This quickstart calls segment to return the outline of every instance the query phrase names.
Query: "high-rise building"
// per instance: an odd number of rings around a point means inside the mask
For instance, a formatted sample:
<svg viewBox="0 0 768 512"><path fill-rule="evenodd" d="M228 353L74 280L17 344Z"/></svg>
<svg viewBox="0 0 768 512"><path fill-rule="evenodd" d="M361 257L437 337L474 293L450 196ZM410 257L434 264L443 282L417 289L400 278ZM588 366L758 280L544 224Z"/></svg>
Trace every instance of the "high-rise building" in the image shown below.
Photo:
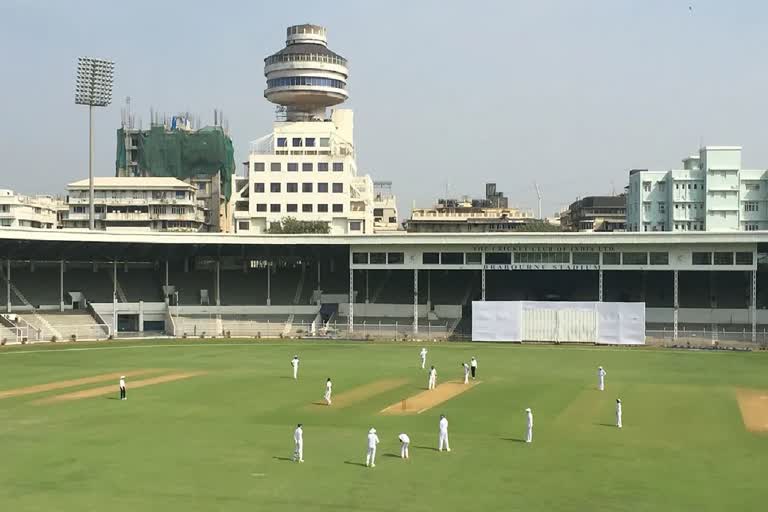
<svg viewBox="0 0 768 512"><path fill-rule="evenodd" d="M268 233L288 217L320 227L332 234L369 234L376 230L374 212L376 200L373 181L370 176L358 174L353 135L353 111L348 109L332 109L329 116L326 110L347 100L348 67L345 59L328 48L325 28L314 25L297 25L288 28L285 48L266 58L264 72L267 79L266 99L278 105L278 120L274 123L273 132L251 143L245 175L235 179L234 208L234 230L241 234ZM394 217L390 212L386 224ZM393 197L389 204L396 204Z"/></svg>
<svg viewBox="0 0 768 512"><path fill-rule="evenodd" d="M58 215L64 208L64 202L54 197L45 195L25 196L6 189L0 189L0 228L54 229L58 227Z"/></svg>
<svg viewBox="0 0 768 512"><path fill-rule="evenodd" d="M707 146L700 149L699 154L683 158L683 168L664 171L651 171L643 169L630 170L627 200L627 231L755 231L768 229L768 173L765 169L749 170L742 168L741 146Z"/></svg>
<svg viewBox="0 0 768 512"><path fill-rule="evenodd" d="M622 194L609 196L589 196L581 198L570 204L569 208L561 214L559 221L562 228L566 231L593 232L602 232L625 231L626 227L626 196Z"/></svg>

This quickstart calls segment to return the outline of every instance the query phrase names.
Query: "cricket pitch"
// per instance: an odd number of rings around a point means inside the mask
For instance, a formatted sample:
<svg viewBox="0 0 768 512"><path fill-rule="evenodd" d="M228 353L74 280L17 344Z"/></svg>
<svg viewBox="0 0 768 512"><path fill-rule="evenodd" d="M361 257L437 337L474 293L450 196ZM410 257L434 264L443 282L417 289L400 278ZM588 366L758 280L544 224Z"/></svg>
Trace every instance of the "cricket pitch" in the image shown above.
<svg viewBox="0 0 768 512"><path fill-rule="evenodd" d="M419 414L447 401L454 397L471 389L482 382L478 381L470 381L467 385L461 381L450 381L439 385L433 390L426 390L391 405L381 411L382 414L396 415Z"/></svg>
<svg viewBox="0 0 768 512"><path fill-rule="evenodd" d="M739 388L736 391L737 398L744 424L747 430L751 432L768 432L768 391L764 390L747 389Z"/></svg>

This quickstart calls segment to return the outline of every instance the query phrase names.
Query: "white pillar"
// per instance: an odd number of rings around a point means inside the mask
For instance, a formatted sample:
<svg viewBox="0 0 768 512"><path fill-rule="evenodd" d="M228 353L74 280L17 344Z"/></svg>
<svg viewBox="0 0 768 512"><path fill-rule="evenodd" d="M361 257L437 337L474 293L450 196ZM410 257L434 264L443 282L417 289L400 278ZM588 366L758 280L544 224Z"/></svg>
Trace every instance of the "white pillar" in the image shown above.
<svg viewBox="0 0 768 512"><path fill-rule="evenodd" d="M481 301L485 301L486 299L486 272L484 264L481 270Z"/></svg>
<svg viewBox="0 0 768 512"><path fill-rule="evenodd" d="M139 303L138 325L138 331L141 333L145 332L144 331L144 304L143 300L140 300Z"/></svg>
<svg viewBox="0 0 768 512"><path fill-rule="evenodd" d="M267 271L267 296L266 305L270 306L271 304L271 261L269 261L268 260L266 269Z"/></svg>
<svg viewBox="0 0 768 512"><path fill-rule="evenodd" d="M368 304L369 302L369 271L365 269L365 283L366 287L365 294L365 303Z"/></svg>
<svg viewBox="0 0 768 512"><path fill-rule="evenodd" d="M757 332L757 319L756 296L756 286L757 288L756 277L757 275L756 270L752 270L751 273L751 324L752 322L751 329L752 327L751 339L753 343L756 342Z"/></svg>
<svg viewBox="0 0 768 512"><path fill-rule="evenodd" d="M426 270L427 276L427 310L429 311L433 310L431 308L431 272L430 270Z"/></svg>
<svg viewBox="0 0 768 512"><path fill-rule="evenodd" d="M678 291L679 281L678 270L674 270L673 273L674 277L673 294L673 340L677 342L678 336L678 321L679 299L679 289Z"/></svg>
<svg viewBox="0 0 768 512"><path fill-rule="evenodd" d="M10 259L7 259L6 264L7 291L7 313L12 313L11 294L11 268Z"/></svg>
<svg viewBox="0 0 768 512"><path fill-rule="evenodd" d="M168 290L169 282L169 263L167 259L165 261L165 282L164 297L164 301L166 305L166 306L170 304L170 297L166 294L166 290Z"/></svg>
<svg viewBox="0 0 768 512"><path fill-rule="evenodd" d="M413 295L414 299L413 308L413 314L414 318L413 325L413 331L414 335L418 334L418 269L414 269L414 278Z"/></svg>
<svg viewBox="0 0 768 512"><path fill-rule="evenodd" d="M603 302L604 298L604 278L603 269L599 268L598 272L599 276L598 291L598 302Z"/></svg>
<svg viewBox="0 0 768 512"><path fill-rule="evenodd" d="M351 334L354 330L354 282L353 269L350 264L349 277L349 294L348 301L349 299L348 310L348 330Z"/></svg>
<svg viewBox="0 0 768 512"><path fill-rule="evenodd" d="M221 305L221 294L220 271L220 260L217 259L215 269L215 292L216 294L215 299L217 307Z"/></svg>
<svg viewBox="0 0 768 512"><path fill-rule="evenodd" d="M116 288L117 278L117 267L116 260L113 260L113 307L112 330L113 338L117 338L117 292Z"/></svg>
<svg viewBox="0 0 768 512"><path fill-rule="evenodd" d="M63 258L60 262L60 281L59 285L60 291L60 297L59 306L60 312L64 312L64 262Z"/></svg>

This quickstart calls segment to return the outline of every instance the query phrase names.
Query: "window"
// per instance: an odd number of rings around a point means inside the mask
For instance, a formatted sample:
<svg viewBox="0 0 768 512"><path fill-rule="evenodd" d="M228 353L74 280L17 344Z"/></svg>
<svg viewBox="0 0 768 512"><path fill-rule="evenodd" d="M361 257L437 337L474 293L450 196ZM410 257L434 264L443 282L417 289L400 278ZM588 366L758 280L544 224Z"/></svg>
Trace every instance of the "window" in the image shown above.
<svg viewBox="0 0 768 512"><path fill-rule="evenodd" d="M695 182L693 185L693 189L695 190L697 189L697 185Z"/></svg>
<svg viewBox="0 0 768 512"><path fill-rule="evenodd" d="M242 231L249 230L250 223L248 222L250 221L239 221L238 224L238 231Z"/></svg>
<svg viewBox="0 0 768 512"><path fill-rule="evenodd" d="M256 211L259 212L266 212L267 210L267 205L262 203L260 203L256 205Z"/></svg>
<svg viewBox="0 0 768 512"><path fill-rule="evenodd" d="M265 170L265 164L262 162L255 162L253 165L253 171L256 172L264 172Z"/></svg>
<svg viewBox="0 0 768 512"><path fill-rule="evenodd" d="M372 252L374 253L370 253L370 264L386 264L386 253L380 252Z"/></svg>
<svg viewBox="0 0 768 512"><path fill-rule="evenodd" d="M754 201L746 201L748 202L744 202L744 211L747 212L757 212L758 210L758 202Z"/></svg>
<svg viewBox="0 0 768 512"><path fill-rule="evenodd" d="M254 192L257 193L264 193L265 191L265 184L263 183L254 183Z"/></svg>
<svg viewBox="0 0 768 512"><path fill-rule="evenodd" d="M607 252L602 255L604 265L620 265L620 253L612 252Z"/></svg>
<svg viewBox="0 0 768 512"><path fill-rule="evenodd" d="M312 213L313 211L313 205L311 204L302 204L302 212L305 213Z"/></svg>
<svg viewBox="0 0 768 512"><path fill-rule="evenodd" d="M650 192L651 190L651 182L649 181L644 181L643 184L643 191L646 192Z"/></svg>
<svg viewBox="0 0 768 512"><path fill-rule="evenodd" d="M403 264L404 262L404 253L400 252L391 252L387 254L387 263L390 264Z"/></svg>
<svg viewBox="0 0 768 512"><path fill-rule="evenodd" d="M368 253L362 252L354 252L352 256L352 260L353 264L368 264Z"/></svg>
<svg viewBox="0 0 768 512"><path fill-rule="evenodd" d="M313 192L313 183L309 182L310 183L302 183L302 192L306 193L310 193Z"/></svg>
<svg viewBox="0 0 768 512"><path fill-rule="evenodd" d="M281 172L281 163L279 162L272 162L270 165L271 172Z"/></svg>
<svg viewBox="0 0 768 512"><path fill-rule="evenodd" d="M679 207L679 205L677 204L675 204L675 209L678 209Z"/></svg>
<svg viewBox="0 0 768 512"><path fill-rule="evenodd" d="M519 252L514 254L515 263L570 263L570 252Z"/></svg>
<svg viewBox="0 0 768 512"><path fill-rule="evenodd" d="M573 252L573 264L590 265L599 265L599 253L595 252Z"/></svg>
<svg viewBox="0 0 768 512"><path fill-rule="evenodd" d="M298 172L298 163L293 162L287 164L287 171L290 172Z"/></svg>
<svg viewBox="0 0 768 512"><path fill-rule="evenodd" d="M316 138L306 138L305 141L305 146L308 147L315 147Z"/></svg>
<svg viewBox="0 0 768 512"><path fill-rule="evenodd" d="M732 252L715 252L713 260L715 265L733 265L734 260L734 256Z"/></svg>
<svg viewBox="0 0 768 512"><path fill-rule="evenodd" d="M485 254L485 264L511 264L511 253L503 252L490 252Z"/></svg>
<svg viewBox="0 0 768 512"><path fill-rule="evenodd" d="M666 188L666 183L664 182L658 182L658 191L664 193Z"/></svg>
<svg viewBox="0 0 768 512"><path fill-rule="evenodd" d="M277 146L280 147L287 147L287 138L283 137L279 137L278 139L277 137Z"/></svg>
<svg viewBox="0 0 768 512"><path fill-rule="evenodd" d="M176 191L175 194L176 199L184 199L186 194L185 191Z"/></svg>
<svg viewBox="0 0 768 512"><path fill-rule="evenodd" d="M625 265L647 265L647 253L643 252L623 252L622 255L622 263Z"/></svg>
<svg viewBox="0 0 768 512"><path fill-rule="evenodd" d="M270 207L270 212L273 213L277 213L281 212L281 205L279 204L271 204Z"/></svg>
<svg viewBox="0 0 768 512"><path fill-rule="evenodd" d="M332 209L333 212L336 213L342 213L343 211L343 205L341 204L333 204Z"/></svg>
<svg viewBox="0 0 768 512"><path fill-rule="evenodd" d="M298 209L297 204L287 204L286 207L286 211L290 213L294 213L298 211Z"/></svg>
<svg viewBox="0 0 768 512"><path fill-rule="evenodd" d="M464 253L458 252L442 252L441 255L441 264L446 265L459 265L463 264L464 260Z"/></svg>
<svg viewBox="0 0 768 512"><path fill-rule="evenodd" d="M753 253L749 252L736 252L735 257L735 261L737 265L753 265Z"/></svg>
<svg viewBox="0 0 768 512"><path fill-rule="evenodd" d="M758 231L759 229L759 228L758 224L746 224L745 226L745 230L748 231Z"/></svg>
<svg viewBox="0 0 768 512"><path fill-rule="evenodd" d="M328 138L320 138L320 147L329 147L330 145L330 139Z"/></svg>
<svg viewBox="0 0 768 512"><path fill-rule="evenodd" d="M270 186L270 191L273 193L280 193L281 191L281 184L279 183L271 183Z"/></svg>
<svg viewBox="0 0 768 512"><path fill-rule="evenodd" d="M298 191L298 183L286 183L286 192L291 193L297 193Z"/></svg>
<svg viewBox="0 0 768 512"><path fill-rule="evenodd" d="M711 260L711 252L692 252L692 265L711 265L712 261Z"/></svg>
<svg viewBox="0 0 768 512"><path fill-rule="evenodd" d="M327 213L328 211L328 205L326 204L318 204L317 207L317 212L320 213Z"/></svg>
<svg viewBox="0 0 768 512"><path fill-rule="evenodd" d="M659 201L658 206L659 213L664 214L666 211L666 206L664 202L660 202Z"/></svg>
<svg viewBox="0 0 768 512"><path fill-rule="evenodd" d="M465 256L465 260L466 264L481 264L482 262L482 257L481 253L475 252L471 253L466 253Z"/></svg>
<svg viewBox="0 0 768 512"><path fill-rule="evenodd" d="M648 202L644 202L643 205L643 213L645 214L649 214L650 212L650 203Z"/></svg>
<svg viewBox="0 0 768 512"><path fill-rule="evenodd" d="M334 162L333 165L333 172L343 172L344 168L344 166L343 162Z"/></svg>
<svg viewBox="0 0 768 512"><path fill-rule="evenodd" d="M333 183L332 186L332 192L335 193L343 193L343 183Z"/></svg>
<svg viewBox="0 0 768 512"><path fill-rule="evenodd" d="M374 208L373 213L374 217L383 217L384 213L383 212L383 208Z"/></svg>
<svg viewBox="0 0 768 512"><path fill-rule="evenodd" d="M306 163L302 163L302 172L312 172L313 170L313 164L310 162L304 162Z"/></svg>
<svg viewBox="0 0 768 512"><path fill-rule="evenodd" d="M760 185L759 183L755 184L750 183L746 183L745 186L747 191L759 191L760 189Z"/></svg>
<svg viewBox="0 0 768 512"><path fill-rule="evenodd" d="M650 265L669 265L669 256L667 252L650 252Z"/></svg>
<svg viewBox="0 0 768 512"><path fill-rule="evenodd" d="M439 264L439 253L435 252L428 252L422 254L422 263L425 264Z"/></svg>
<svg viewBox="0 0 768 512"><path fill-rule="evenodd" d="M350 231L360 231L361 229L361 222L359 221L353 221L351 222L350 223Z"/></svg>
<svg viewBox="0 0 768 512"><path fill-rule="evenodd" d="M292 137L292 146L295 147L302 147L302 138L298 137L294 137L293 139Z"/></svg>
<svg viewBox="0 0 768 512"><path fill-rule="evenodd" d="M317 171L320 172L328 172L328 163L326 162L321 162L317 164Z"/></svg>
<svg viewBox="0 0 768 512"><path fill-rule="evenodd" d="M328 191L328 183L318 183L317 190L318 193L327 193Z"/></svg>
<svg viewBox="0 0 768 512"><path fill-rule="evenodd" d="M675 185L675 189L679 189L679 183L676 183Z"/></svg>

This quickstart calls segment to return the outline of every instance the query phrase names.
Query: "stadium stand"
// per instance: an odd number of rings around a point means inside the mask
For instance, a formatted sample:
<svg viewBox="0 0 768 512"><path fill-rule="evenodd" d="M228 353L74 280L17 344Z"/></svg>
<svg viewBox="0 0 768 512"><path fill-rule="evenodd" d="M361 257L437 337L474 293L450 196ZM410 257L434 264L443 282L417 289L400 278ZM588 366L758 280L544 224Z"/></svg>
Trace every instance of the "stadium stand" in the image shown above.
<svg viewBox="0 0 768 512"><path fill-rule="evenodd" d="M126 299L125 302L136 302L143 301L147 302L160 301L164 300L162 288L164 282L162 273L151 268L145 268L129 266L128 271L118 268L117 277L120 288L123 290Z"/></svg>
<svg viewBox="0 0 768 512"><path fill-rule="evenodd" d="M99 266L95 272L91 265L73 265L65 266L64 279L64 287L65 301L69 301L68 292L82 292L88 302L112 302L113 298L112 268L107 269ZM58 283L58 277L56 277L54 283ZM58 304L57 300L54 304Z"/></svg>
<svg viewBox="0 0 768 512"><path fill-rule="evenodd" d="M41 312L25 313L20 314L19 318L28 324L34 332L30 332L30 338L41 341L49 341L54 336L59 340L69 340L73 335L79 340L88 340L105 339L110 335L108 326L100 324L86 311L45 312Z"/></svg>

